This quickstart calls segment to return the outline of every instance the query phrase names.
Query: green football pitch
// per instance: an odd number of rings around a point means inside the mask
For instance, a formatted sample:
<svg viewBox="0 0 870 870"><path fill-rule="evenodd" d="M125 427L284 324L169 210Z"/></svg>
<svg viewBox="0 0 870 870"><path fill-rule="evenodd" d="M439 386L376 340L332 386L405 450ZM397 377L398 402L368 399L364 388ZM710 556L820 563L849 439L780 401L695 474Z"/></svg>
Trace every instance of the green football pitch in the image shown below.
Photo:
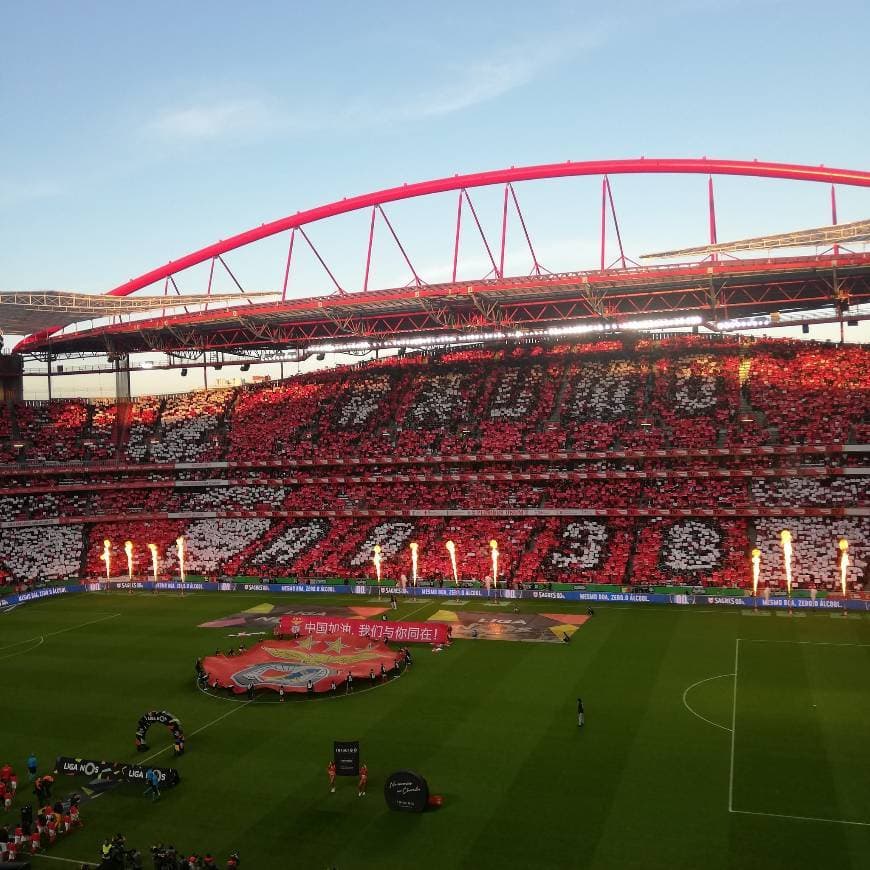
<svg viewBox="0 0 870 870"><path fill-rule="evenodd" d="M198 624L267 602L306 606L372 603L359 597L274 596L262 593L167 595L99 593L40 602L0 615L0 758L24 774L15 810L29 797L23 761L35 751L44 771L57 755L142 762L133 745L137 720L147 709L167 709L182 719L188 752L177 762L183 781L154 804L132 785L120 786L83 805L84 829L67 836L33 866L46 867L96 858L103 837L120 831L144 852L157 841L222 858L238 849L247 868L653 868L870 868L870 615L750 613L729 609L601 605L568 645L460 639L440 654L417 646L412 667L399 678L349 697L269 703L205 695L194 686L194 658L229 645L234 628L197 628ZM418 771L444 800L443 807L417 816L389 812L381 795L385 776L400 768ZM325 770L335 740L358 740L370 773L368 796L358 799L355 780L339 779L336 794L329 793ZM148 735L154 764L174 764L167 731L155 725ZM427 618L444 603L406 602L390 618ZM586 608L552 600L518 604L523 611L580 612ZM80 789L84 781L58 776L55 794ZM585 701L587 725L577 728L576 696ZM486 610L477 602L455 605L460 610Z"/></svg>

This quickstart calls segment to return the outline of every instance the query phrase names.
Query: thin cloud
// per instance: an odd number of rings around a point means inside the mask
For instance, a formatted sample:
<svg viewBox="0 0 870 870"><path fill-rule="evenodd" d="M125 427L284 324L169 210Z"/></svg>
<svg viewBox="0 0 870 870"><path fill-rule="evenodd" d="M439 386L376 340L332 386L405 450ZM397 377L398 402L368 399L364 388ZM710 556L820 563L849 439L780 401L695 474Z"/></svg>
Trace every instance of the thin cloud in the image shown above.
<svg viewBox="0 0 870 870"><path fill-rule="evenodd" d="M152 135L169 142L192 142L218 139L233 136L245 137L262 134L270 127L270 115L263 102L256 100L238 100L188 106L166 110L145 125L145 130Z"/></svg>
<svg viewBox="0 0 870 870"><path fill-rule="evenodd" d="M349 125L416 121L445 116L492 101L531 83L550 68L569 58L598 48L606 39L609 28L602 24L582 34L545 38L528 45L515 45L487 58L478 59L468 64L447 66L443 81L438 87L421 89L415 96L381 104L374 109L367 101L364 105L357 104L342 114L341 119Z"/></svg>
<svg viewBox="0 0 870 870"><path fill-rule="evenodd" d="M598 47L605 38L607 28L600 26L579 35L543 38L532 44L515 44L494 54L463 64L447 64L442 69L440 81L407 88L402 93L375 100L368 96L352 99L343 106L321 106L308 112L296 106L291 113L271 99L254 98L193 104L165 109L143 126L148 137L175 144L238 139L261 138L273 133L302 134L335 131L345 132L444 117L497 99L532 82L548 69L569 58Z"/></svg>

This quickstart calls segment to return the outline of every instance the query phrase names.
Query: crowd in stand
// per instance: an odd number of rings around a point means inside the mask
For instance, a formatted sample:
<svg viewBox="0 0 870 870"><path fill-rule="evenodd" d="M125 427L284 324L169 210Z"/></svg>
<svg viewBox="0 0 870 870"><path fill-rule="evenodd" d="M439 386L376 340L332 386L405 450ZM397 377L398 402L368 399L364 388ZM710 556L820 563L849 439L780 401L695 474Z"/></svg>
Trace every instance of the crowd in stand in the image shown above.
<svg viewBox="0 0 870 870"><path fill-rule="evenodd" d="M864 437L869 426L866 397L870 384L866 348L783 341L740 345L732 341L700 342L685 337L661 342L640 341L632 351L613 341L578 346L519 347L511 351L465 351L433 357L389 358L361 369L313 373L286 381L243 388L193 392L182 396L138 398L130 407L121 452L113 453L117 410L113 402L14 403L0 413L0 444L7 460L19 456L10 446L14 438L23 443L22 458L40 461L122 458L132 461L200 461L219 457L252 460L265 456L304 456L399 449L404 453L440 449L443 442L476 450L521 449L544 438L552 448L680 447L807 443L839 443Z"/></svg>
<svg viewBox="0 0 870 870"><path fill-rule="evenodd" d="M751 518L754 508L847 508L870 503L865 476L833 476L838 459L826 458L832 474L822 477L731 478L714 475L718 468L793 468L801 459L778 460L769 453L730 459L671 459L659 457L525 463L416 465L399 471L389 463L401 457L558 451L733 447L868 440L870 372L866 349L784 341L748 343L688 337L639 341L632 350L611 339L593 344L464 351L379 360L359 368L329 370L256 387L137 399L121 418L112 402L0 405L0 460L14 458L61 461L117 458L138 462L322 458L385 457L382 467L318 472L343 476L337 482L299 482L294 471L214 481L197 469L127 477L120 486L107 474L88 490L58 487L56 478L20 476L0 484L19 487L13 494L0 494L0 522L61 520L59 525L0 529L0 583L104 574L103 538L113 541L113 574L125 574L124 539L136 543L134 574L149 576L152 562L144 544L157 543L161 575L177 570L176 538L185 535L188 572L274 574L308 577L371 574L373 547L380 546L387 577L406 572L409 541L420 543L420 574L451 581L453 571L443 542L454 539L462 577L480 582L491 573L488 540L500 541L500 579L522 584L542 576L551 581L618 582L640 574L660 582L746 583L748 551L786 518ZM548 517L537 510L564 509L742 511L747 517L689 518ZM865 582L861 567L870 536L866 518L850 518L851 583ZM689 475L650 480L617 476L633 470L687 470ZM443 512L458 509L515 512L514 518L450 517ZM808 519L807 535L838 535L831 518ZM431 509L433 517L365 517L365 511L401 511ZM607 480L557 478L570 471L613 473ZM92 524L92 517L133 514L144 517ZM26 446L18 452L8 449L13 438ZM858 454L847 461L859 467L866 458Z"/></svg>

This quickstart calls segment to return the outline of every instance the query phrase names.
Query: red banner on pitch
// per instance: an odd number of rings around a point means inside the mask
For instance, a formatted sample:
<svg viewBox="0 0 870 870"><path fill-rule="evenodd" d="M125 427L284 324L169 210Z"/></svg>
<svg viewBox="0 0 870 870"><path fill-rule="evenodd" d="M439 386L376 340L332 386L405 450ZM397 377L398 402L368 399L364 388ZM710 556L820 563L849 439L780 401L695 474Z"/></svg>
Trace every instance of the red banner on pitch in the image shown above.
<svg viewBox="0 0 870 870"><path fill-rule="evenodd" d="M446 643L449 639L449 628L447 623L438 622L385 621L344 619L324 617L307 617L295 615L280 616L277 633L284 636L301 635L321 635L344 634L381 641L391 641L405 643Z"/></svg>

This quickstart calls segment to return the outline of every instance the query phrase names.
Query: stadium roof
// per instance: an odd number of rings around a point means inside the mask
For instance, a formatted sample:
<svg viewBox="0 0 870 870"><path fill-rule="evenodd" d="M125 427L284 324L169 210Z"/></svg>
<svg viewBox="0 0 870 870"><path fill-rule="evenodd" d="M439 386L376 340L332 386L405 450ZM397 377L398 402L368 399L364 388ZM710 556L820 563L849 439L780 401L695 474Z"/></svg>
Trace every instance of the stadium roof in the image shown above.
<svg viewBox="0 0 870 870"><path fill-rule="evenodd" d="M18 344L18 352L41 354L213 350L241 352L257 349L312 348L317 343L389 341L400 347L404 338L489 329L503 330L596 322L613 324L641 316L672 317L689 314L712 324L724 318L830 308L840 313L870 298L870 255L833 248L818 256L755 260L719 259L713 253L705 262L636 268L624 252L609 178L611 174L694 174L708 176L711 246L716 244L712 176L725 175L831 184L832 220L836 223L835 185L870 188L870 172L757 161L637 158L525 166L435 179L346 198L255 227L178 258L115 287L103 299L124 299L144 288L178 288L174 277L199 264L210 264L208 290L218 262L239 289L243 290L223 255L288 230L289 240L280 302L254 303L248 293L245 306L139 318L125 315L118 323L73 332L57 333L72 318L40 319L41 329ZM599 270L553 274L540 264L513 185L521 181L601 175L601 261ZM451 282L431 285L420 277L383 207L389 203L448 192L459 192ZM371 212L362 290L352 293L343 288L306 231L312 223L365 209ZM414 279L402 288L368 290L376 220L384 222ZM285 300L297 233L314 254L336 289L332 295ZM456 280L463 209L467 226L476 227L488 256L488 273L476 280ZM488 240L468 191L494 185L503 186L504 200L500 239ZM514 278L505 274L505 247L511 202L531 256L532 273ZM607 216L611 219L619 249L618 265L605 265ZM162 309L166 295L145 304ZM176 303L190 306L190 297L177 296Z"/></svg>
<svg viewBox="0 0 870 870"><path fill-rule="evenodd" d="M454 283L264 303L142 319L42 338L39 349L54 354L199 350L239 352L271 348L294 348L331 351L364 339L396 346L421 334L468 333L483 329L509 330L584 324L693 315L708 323L741 316L816 309L849 301L853 304L870 301L870 254L843 254L836 257L802 257L751 261L725 260L684 265L555 274Z"/></svg>
<svg viewBox="0 0 870 870"><path fill-rule="evenodd" d="M26 335L44 328L48 322L63 326L90 319L152 311L158 309L172 309L210 304L223 305L249 300L247 304L252 304L253 299L273 295L268 293L221 295L189 295L182 297L116 297L67 291L43 290L39 291L0 291L0 332Z"/></svg>

